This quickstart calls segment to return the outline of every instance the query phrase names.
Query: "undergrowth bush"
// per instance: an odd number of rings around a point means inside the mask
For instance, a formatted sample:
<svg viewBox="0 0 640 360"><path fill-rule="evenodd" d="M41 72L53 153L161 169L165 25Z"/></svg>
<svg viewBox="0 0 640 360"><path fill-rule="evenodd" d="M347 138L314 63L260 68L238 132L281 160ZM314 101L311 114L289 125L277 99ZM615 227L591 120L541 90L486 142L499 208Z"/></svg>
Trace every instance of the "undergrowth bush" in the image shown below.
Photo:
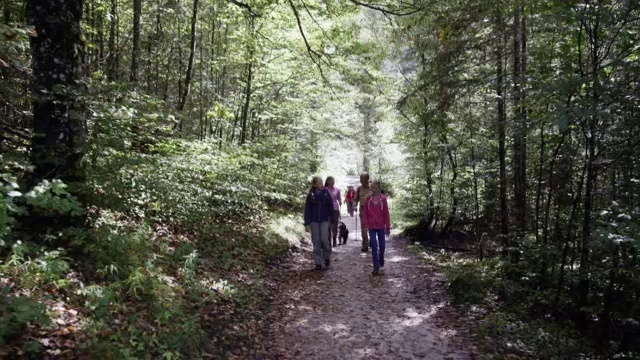
<svg viewBox="0 0 640 360"><path fill-rule="evenodd" d="M518 358L541 359L557 359L592 358L596 353L593 347L578 330L574 322L567 319L556 319L550 315L556 292L552 290L543 290L533 291L531 287L526 285L527 277L526 265L505 264L498 258L481 260L469 259L463 255L439 252L427 257L447 275L452 301L477 324L471 329L476 343L480 345L484 357L488 359ZM424 254L425 249L416 244L415 252Z"/></svg>
<svg viewBox="0 0 640 360"><path fill-rule="evenodd" d="M167 359L194 358L204 355L223 358L252 340L237 324L251 323L269 292L264 279L268 260L281 256L300 238L301 220L287 215L292 209L299 213L308 175L300 164L309 160L297 144L284 135L267 138L259 142L226 148L216 143L172 136L173 117L162 102L132 92L114 99L108 96L114 91L113 85L93 84L91 90L94 94L88 105L92 112L86 164L86 182L82 188L74 189L57 180L42 183L31 189L20 188L17 183L20 174L8 173L3 178L0 220L1 278L13 282L8 294L3 296L2 323L6 328L0 339L14 337L45 326L44 299L51 299L79 309L83 318L81 331L76 329L78 346L72 350L79 356L90 354L95 358L114 359L161 358ZM18 216L82 216L86 221L86 228L69 229L64 233L45 233L50 238L20 238L25 232L12 231ZM89 203L82 204L70 193L82 193ZM274 213L286 220L271 221ZM31 297L17 297L22 292L30 293ZM64 250L53 245L67 244ZM15 198L23 198L20 206Z"/></svg>
<svg viewBox="0 0 640 360"><path fill-rule="evenodd" d="M15 296L9 295L9 288L4 288L0 294L0 345L4 345L8 341L14 337L21 335L27 328L28 324L32 323L36 323L40 325L44 325L48 324L49 320L45 313L45 308L42 304L31 298L26 296Z"/></svg>
<svg viewBox="0 0 640 360"><path fill-rule="evenodd" d="M503 358L509 355L533 359L574 359L592 356L592 351L576 329L574 324L569 321L554 321L544 320L524 321L517 313L498 311L489 314L481 320L476 333L477 338L482 340L487 350L489 358Z"/></svg>
<svg viewBox="0 0 640 360"><path fill-rule="evenodd" d="M457 304L481 304L492 298L490 291L495 285L498 280L499 262L495 261L486 261L482 263L470 262L459 262L446 268L446 273L449 280L449 289L451 293L453 302Z"/></svg>

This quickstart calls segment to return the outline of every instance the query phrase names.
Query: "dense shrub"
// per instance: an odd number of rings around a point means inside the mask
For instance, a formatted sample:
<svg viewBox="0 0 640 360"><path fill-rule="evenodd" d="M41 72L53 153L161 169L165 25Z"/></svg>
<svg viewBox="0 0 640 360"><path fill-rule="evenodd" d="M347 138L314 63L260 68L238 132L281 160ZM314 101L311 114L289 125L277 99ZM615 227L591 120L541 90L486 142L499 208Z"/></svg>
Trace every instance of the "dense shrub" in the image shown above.
<svg viewBox="0 0 640 360"><path fill-rule="evenodd" d="M71 189L58 180L44 182L31 189L18 186L19 172L4 171L0 212L0 245L4 261L0 267L0 278L13 284L2 297L2 331L0 341L24 336L46 324L44 298L55 299L83 310L83 335L92 340L81 342L75 350L80 354L90 352L100 358L192 358L203 354L205 342L216 345L207 354L222 357L250 340L234 324L250 322L255 312L267 295L263 277L268 259L284 255L296 240L299 220L284 215L302 207L303 191L308 176L301 165L309 160L295 142L276 136L242 146L228 147L212 142L170 137L172 122L162 103L131 91L130 96L109 100L107 95L114 91L111 85L96 83L92 88L90 135L85 167L87 182L80 188ZM13 231L20 217L83 216L87 227L68 228L63 232L45 232L43 237L29 237L27 230ZM279 228L274 230L273 214L283 217ZM86 203L82 205L70 190L80 194ZM63 250L54 246L61 243L69 245ZM16 296L23 291L31 296Z"/></svg>

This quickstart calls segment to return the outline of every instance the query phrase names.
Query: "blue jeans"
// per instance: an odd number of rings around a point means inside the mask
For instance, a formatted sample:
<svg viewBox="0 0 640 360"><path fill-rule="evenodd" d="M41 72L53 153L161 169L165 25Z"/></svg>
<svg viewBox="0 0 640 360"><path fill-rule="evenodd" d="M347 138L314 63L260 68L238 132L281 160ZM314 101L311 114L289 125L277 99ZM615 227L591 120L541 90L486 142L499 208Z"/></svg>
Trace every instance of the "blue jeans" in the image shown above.
<svg viewBox="0 0 640 360"><path fill-rule="evenodd" d="M385 229L369 229L370 245L372 249L372 256L374 271L379 271L380 267L380 261L384 262L385 240ZM378 245L379 247L379 253L378 250Z"/></svg>

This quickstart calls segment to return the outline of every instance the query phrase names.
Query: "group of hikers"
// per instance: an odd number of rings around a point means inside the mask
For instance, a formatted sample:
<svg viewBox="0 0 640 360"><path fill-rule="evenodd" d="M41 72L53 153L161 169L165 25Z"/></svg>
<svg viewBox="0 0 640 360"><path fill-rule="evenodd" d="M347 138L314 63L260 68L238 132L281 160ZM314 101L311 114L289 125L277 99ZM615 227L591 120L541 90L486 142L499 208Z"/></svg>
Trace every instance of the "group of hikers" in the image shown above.
<svg viewBox="0 0 640 360"><path fill-rule="evenodd" d="M332 246L337 246L338 232L338 226L342 201L340 189L335 186L335 179L331 176L327 177L325 183L319 175L312 178L312 185L306 199L304 214L304 223L306 231L311 233L313 248L313 260L317 271L330 267L331 261ZM345 197L345 201L349 214L353 217L354 210L358 209L361 224L362 244L361 252L367 252L370 246L371 248L373 267L372 275L379 275L380 268L384 267L385 236L390 236L390 218L388 205L386 197L377 181L370 181L369 173L362 173L360 177L360 186L356 190L350 185Z"/></svg>

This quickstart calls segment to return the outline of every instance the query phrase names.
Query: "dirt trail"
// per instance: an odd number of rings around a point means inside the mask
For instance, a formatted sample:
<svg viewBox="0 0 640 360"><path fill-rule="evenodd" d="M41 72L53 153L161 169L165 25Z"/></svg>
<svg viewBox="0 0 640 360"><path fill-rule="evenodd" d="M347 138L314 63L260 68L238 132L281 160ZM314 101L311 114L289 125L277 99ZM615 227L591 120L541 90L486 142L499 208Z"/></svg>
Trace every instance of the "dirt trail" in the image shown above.
<svg viewBox="0 0 640 360"><path fill-rule="evenodd" d="M388 241L384 267L379 277L371 276L372 267L370 253L360 253L360 235L355 232L355 218L348 217L343 206L342 220L350 230L348 244L334 248L332 266L328 271L312 272L311 248L306 248L287 264L284 270L283 283L267 320L269 330L259 358L277 359L473 359L472 351L466 341L454 311L447 306L444 279L422 264L412 255L407 253L402 239L393 237Z"/></svg>

